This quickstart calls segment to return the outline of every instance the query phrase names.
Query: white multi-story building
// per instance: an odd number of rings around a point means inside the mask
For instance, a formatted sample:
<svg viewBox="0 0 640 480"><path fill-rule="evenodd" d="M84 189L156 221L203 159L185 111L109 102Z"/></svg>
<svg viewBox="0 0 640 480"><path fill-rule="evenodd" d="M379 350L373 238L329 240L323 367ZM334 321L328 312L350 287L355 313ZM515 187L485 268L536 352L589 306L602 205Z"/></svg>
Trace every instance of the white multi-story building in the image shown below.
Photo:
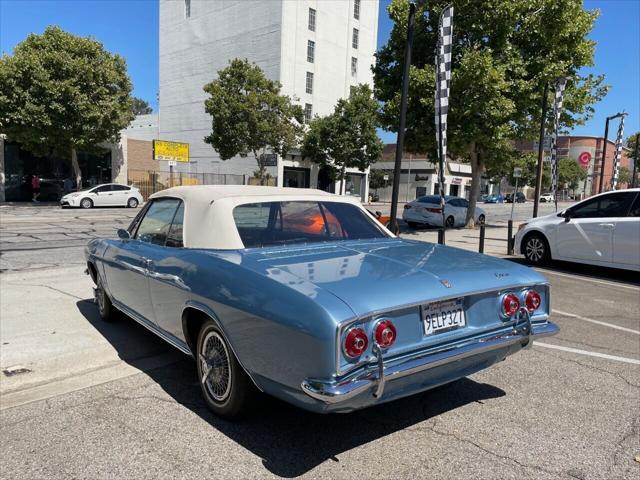
<svg viewBox="0 0 640 480"><path fill-rule="evenodd" d="M204 110L205 93L202 86L215 79L219 70L227 66L232 58L245 58L259 65L268 77L281 83L283 93L297 99L309 117L331 113L338 99L348 97L351 86L360 83L373 84L372 66L376 47L379 1L375 0L160 0L160 78L159 139L190 143L190 163L175 167L184 171L251 175L257 168L255 159L251 157L222 161L216 151L202 139L211 132L211 118ZM303 160L293 152L270 169L270 173L277 178L278 185L335 189L325 172ZM350 193L366 198L366 173L351 171L347 183Z"/></svg>

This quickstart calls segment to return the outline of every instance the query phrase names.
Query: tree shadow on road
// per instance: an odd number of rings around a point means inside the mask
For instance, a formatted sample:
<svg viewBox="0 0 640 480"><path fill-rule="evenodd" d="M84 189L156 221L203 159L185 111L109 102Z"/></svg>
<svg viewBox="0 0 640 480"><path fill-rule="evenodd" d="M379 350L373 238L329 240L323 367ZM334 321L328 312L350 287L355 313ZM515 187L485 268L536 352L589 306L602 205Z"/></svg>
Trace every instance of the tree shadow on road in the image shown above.
<svg viewBox="0 0 640 480"><path fill-rule="evenodd" d="M179 404L190 410L232 440L261 458L266 469L273 474L284 477L294 477L304 474L327 460L340 463L340 454L400 430L409 428L427 431L433 426L428 420L468 404L505 396L504 391L492 385L482 384L466 378L424 393L348 414L314 414L265 395L260 400L258 409L242 421L232 422L221 419L209 411L202 399L194 362L187 356L176 354L175 363L143 372ZM101 321L96 306L89 300L77 302L78 311L116 348L121 359L135 367L141 368L142 360L152 354L166 353L170 355L174 349L131 319L109 324ZM214 452L218 447L211 445Z"/></svg>

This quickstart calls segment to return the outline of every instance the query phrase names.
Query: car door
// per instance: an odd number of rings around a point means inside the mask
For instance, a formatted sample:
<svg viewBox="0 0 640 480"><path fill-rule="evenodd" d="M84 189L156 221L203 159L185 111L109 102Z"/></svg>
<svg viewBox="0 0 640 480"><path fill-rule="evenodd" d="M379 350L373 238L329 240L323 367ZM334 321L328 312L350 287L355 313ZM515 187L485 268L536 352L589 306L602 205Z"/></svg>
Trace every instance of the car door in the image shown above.
<svg viewBox="0 0 640 480"><path fill-rule="evenodd" d="M102 185L97 187L92 190L93 195L91 196L94 206L108 206L112 205L111 193L112 193L110 184Z"/></svg>
<svg viewBox="0 0 640 480"><path fill-rule="evenodd" d="M617 265L626 268L631 268L636 270L640 270L640 193L637 193L634 201L627 216L617 218L614 231L613 244L613 262Z"/></svg>
<svg viewBox="0 0 640 480"><path fill-rule="evenodd" d="M186 252L183 248L184 203L180 202L172 220L164 245L154 245L149 248L148 255L149 282L151 299L154 310L156 325L173 337L181 338L183 333L181 320L182 310L189 295L189 289L183 281L183 268L185 264L182 258Z"/></svg>
<svg viewBox="0 0 640 480"><path fill-rule="evenodd" d="M124 185L113 184L111 187L111 204L115 206L126 206L129 196L129 192L130 188Z"/></svg>
<svg viewBox="0 0 640 480"><path fill-rule="evenodd" d="M151 202L131 232L132 238L118 241L111 256L107 277L113 297L120 303L148 322L155 323L155 317L150 293L149 278L149 267L153 261L151 257L157 258L156 248L164 245L174 215L180 201L172 198L162 198Z"/></svg>
<svg viewBox="0 0 640 480"><path fill-rule="evenodd" d="M617 220L621 216L626 216L636 192L612 192L607 194L594 197L567 210L568 220L558 224L556 231L556 258L562 259L583 261L601 264L611 264L613 260L613 242L614 232Z"/></svg>

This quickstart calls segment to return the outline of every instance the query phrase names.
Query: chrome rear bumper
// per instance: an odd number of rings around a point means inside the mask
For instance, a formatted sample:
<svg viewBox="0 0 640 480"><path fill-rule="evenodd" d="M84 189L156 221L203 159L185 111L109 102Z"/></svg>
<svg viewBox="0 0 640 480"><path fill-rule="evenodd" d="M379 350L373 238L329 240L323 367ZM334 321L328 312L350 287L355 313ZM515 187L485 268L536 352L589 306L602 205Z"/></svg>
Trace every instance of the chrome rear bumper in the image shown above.
<svg viewBox="0 0 640 480"><path fill-rule="evenodd" d="M508 330L504 330L497 334L481 336L451 345L446 345L418 352L406 357L383 362L382 352L378 349L374 349L377 359L377 363L336 381L327 381L307 379L301 383L302 390L309 396L326 404L334 404L351 399L370 390L374 398L380 398L383 394L386 383L401 378L494 350L505 349L519 343L522 347L530 347L533 339L553 335L559 332L559 327L552 322L536 323L532 324L527 313L522 320Z"/></svg>

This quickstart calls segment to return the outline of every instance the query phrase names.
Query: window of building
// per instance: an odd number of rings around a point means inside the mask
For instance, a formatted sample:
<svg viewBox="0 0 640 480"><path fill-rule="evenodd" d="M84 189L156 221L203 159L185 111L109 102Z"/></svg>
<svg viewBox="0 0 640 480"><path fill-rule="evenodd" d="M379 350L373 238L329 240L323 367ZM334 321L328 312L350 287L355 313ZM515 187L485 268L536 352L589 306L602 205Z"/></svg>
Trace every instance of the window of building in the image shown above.
<svg viewBox="0 0 640 480"><path fill-rule="evenodd" d="M354 0L354 14L353 14L355 19L359 19L360 17L360 0Z"/></svg>
<svg viewBox="0 0 640 480"><path fill-rule="evenodd" d="M307 61L311 63L314 63L315 53L315 42L311 40L308 40L307 53Z"/></svg>
<svg viewBox="0 0 640 480"><path fill-rule="evenodd" d="M191 0L184 0L184 12L185 18L190 18L191 14Z"/></svg>
<svg viewBox="0 0 640 480"><path fill-rule="evenodd" d="M354 77L358 76L357 75L358 59L356 57L352 57L351 60L351 75Z"/></svg>
<svg viewBox="0 0 640 480"><path fill-rule="evenodd" d="M358 49L359 37L359 33L358 29L354 28L353 30L352 39L352 46L354 49Z"/></svg>
<svg viewBox="0 0 640 480"><path fill-rule="evenodd" d="M306 93L308 94L312 94L313 92L313 86L314 74L311 72L307 72L306 75Z"/></svg>
<svg viewBox="0 0 640 480"><path fill-rule="evenodd" d="M304 111L305 119L305 123L309 124L312 118L312 104L306 103L305 106Z"/></svg>
<svg viewBox="0 0 640 480"><path fill-rule="evenodd" d="M312 8L309 8L308 21L308 28L311 32L316 30L316 10Z"/></svg>

